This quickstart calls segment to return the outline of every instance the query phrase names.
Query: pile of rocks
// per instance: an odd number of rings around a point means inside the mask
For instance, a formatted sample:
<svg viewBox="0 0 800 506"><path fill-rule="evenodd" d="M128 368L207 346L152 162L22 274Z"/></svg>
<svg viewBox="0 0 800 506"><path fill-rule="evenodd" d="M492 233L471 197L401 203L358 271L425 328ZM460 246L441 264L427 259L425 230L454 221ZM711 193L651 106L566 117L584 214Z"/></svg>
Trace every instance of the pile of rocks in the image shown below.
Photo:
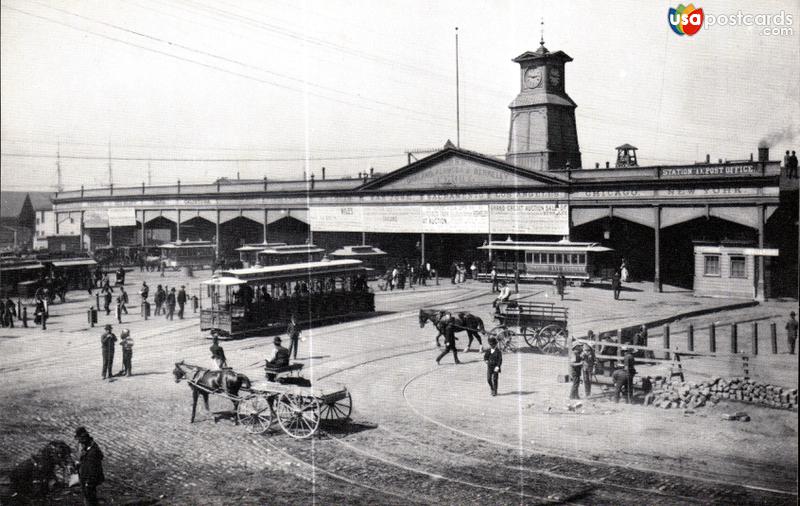
<svg viewBox="0 0 800 506"><path fill-rule="evenodd" d="M698 383L676 381L669 383L665 380L656 380L653 385L653 390L647 394L644 401L646 405L652 405L665 409L685 408L694 409L710 404L715 404L722 400L729 400L782 409L798 410L797 389L790 389L768 384L760 383L751 379L737 378L726 380L716 376L710 380Z"/></svg>

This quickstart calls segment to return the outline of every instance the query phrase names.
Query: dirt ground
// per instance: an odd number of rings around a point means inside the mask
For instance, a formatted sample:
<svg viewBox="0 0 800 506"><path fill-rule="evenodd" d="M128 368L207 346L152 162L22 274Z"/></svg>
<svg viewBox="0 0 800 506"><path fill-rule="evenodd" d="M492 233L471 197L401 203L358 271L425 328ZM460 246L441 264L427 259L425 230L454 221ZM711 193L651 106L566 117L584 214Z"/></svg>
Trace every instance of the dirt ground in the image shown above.
<svg viewBox="0 0 800 506"><path fill-rule="evenodd" d="M196 314L184 320L142 319L135 308L114 331L129 327L134 340L133 377L101 380L99 338L103 324L114 319L101 314L101 326L88 329L85 310L92 301L85 293L72 293L73 301L53 306L48 329L1 329L0 334L0 466L6 469L54 438L72 443L74 428L86 425L104 452L107 481L99 490L105 504L623 504L795 504L797 500L797 413L726 403L689 413L609 402L598 385L574 412L567 408L568 386L558 381L566 371L566 358L541 355L526 348L505 356L498 397L491 398L480 353L459 353L463 365L454 365L450 355L437 367L433 328L420 328L417 312L421 306L474 311L491 329L491 295L486 284L449 285L376 295L376 316L305 330L298 359L306 365L302 374L316 385L344 384L352 394L354 409L349 424L327 426L312 440L294 440L276 428L260 437L233 425L230 401L213 397L209 413L199 406L197 422L189 424L191 394L185 383L176 383L170 371L178 360L207 365L209 341L200 334ZM608 291L578 287L567 292L573 333L605 330L725 301L696 299L683 292L655 294L644 284L615 305ZM223 342L230 366L256 380L264 377L259 363L271 350L271 335ZM164 278L146 274L151 289L160 282L196 289L199 281L171 273ZM551 288L529 285L520 294L530 300L552 300ZM721 414L745 410L751 415L751 422L722 422ZM75 490L53 496L57 504L81 504ZM137 293L143 275L132 272L126 289ZM767 313L782 314L789 305L764 306ZM788 357L775 356L785 369ZM121 368L119 349L114 370Z"/></svg>

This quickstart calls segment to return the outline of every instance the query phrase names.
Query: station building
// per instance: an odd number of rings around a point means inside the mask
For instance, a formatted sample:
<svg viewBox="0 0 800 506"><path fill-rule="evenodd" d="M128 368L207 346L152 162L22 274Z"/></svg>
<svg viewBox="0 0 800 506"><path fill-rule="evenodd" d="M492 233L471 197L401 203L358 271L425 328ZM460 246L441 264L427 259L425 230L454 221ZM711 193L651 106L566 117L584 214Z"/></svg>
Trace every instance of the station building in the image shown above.
<svg viewBox="0 0 800 506"><path fill-rule="evenodd" d="M621 145L615 166L583 168L575 121L575 102L566 94L565 64L573 60L562 51L550 52L543 45L512 60L520 65L520 91L511 103L508 151L504 160L463 149L448 141L441 150L381 176L351 179L311 178L307 181L221 180L208 184L95 188L57 193L54 197L54 213L80 222L81 235L93 245L142 245L174 240L214 240L221 255L230 255L242 244L265 242L301 243L311 241L331 251L345 245L370 244L385 250L391 257L417 263L423 259L444 272L453 260L470 262L483 256L477 248L490 240L556 241L562 239L597 242L614 249L635 278L654 281L657 290L665 283L692 288L695 275L695 243L722 244L732 241L747 245L753 266L755 296L797 295L798 193L797 179L782 177L780 162L769 160L769 148L760 147L756 159L694 163L682 165L638 166L635 146ZM758 253L777 250L778 257Z"/></svg>

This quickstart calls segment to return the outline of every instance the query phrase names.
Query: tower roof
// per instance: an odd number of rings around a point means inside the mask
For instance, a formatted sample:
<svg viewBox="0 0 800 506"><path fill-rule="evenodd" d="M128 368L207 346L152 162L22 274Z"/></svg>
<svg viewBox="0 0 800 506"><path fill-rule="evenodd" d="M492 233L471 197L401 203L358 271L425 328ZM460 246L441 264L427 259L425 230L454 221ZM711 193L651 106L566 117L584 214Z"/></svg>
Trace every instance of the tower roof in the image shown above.
<svg viewBox="0 0 800 506"><path fill-rule="evenodd" d="M637 150L639 149L627 143L624 144L619 146L614 149L621 150L627 149L630 150Z"/></svg>
<svg viewBox="0 0 800 506"><path fill-rule="evenodd" d="M558 51L551 53L543 44L535 51L527 51L512 60L517 63L521 63L538 60L552 60L566 62L570 62L574 60L571 57L562 51Z"/></svg>

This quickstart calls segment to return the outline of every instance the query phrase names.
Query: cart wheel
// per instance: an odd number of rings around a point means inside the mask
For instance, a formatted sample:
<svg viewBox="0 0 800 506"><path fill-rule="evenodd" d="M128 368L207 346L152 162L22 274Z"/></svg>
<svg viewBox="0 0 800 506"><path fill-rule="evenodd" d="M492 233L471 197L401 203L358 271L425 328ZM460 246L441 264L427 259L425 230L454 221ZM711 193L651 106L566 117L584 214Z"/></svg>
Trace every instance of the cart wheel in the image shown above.
<svg viewBox="0 0 800 506"><path fill-rule="evenodd" d="M513 342L515 335L514 331L505 327L497 327L490 332L490 336L495 338L501 351L515 351L516 347Z"/></svg>
<svg viewBox="0 0 800 506"><path fill-rule="evenodd" d="M240 424L244 426L247 431L253 434L262 434L268 431L273 422L273 412L267 397L262 395L251 395L240 401L237 411L237 418Z"/></svg>
<svg viewBox="0 0 800 506"><path fill-rule="evenodd" d="M346 391L346 397L327 403L321 403L320 410L321 420L324 422L343 422L349 419L352 409L352 399L350 393Z"/></svg>
<svg viewBox="0 0 800 506"><path fill-rule="evenodd" d="M538 338L538 333L536 329L532 329L527 327L521 327L521 332L524 339L527 344L532 348L539 350L541 344Z"/></svg>
<svg viewBox="0 0 800 506"><path fill-rule="evenodd" d="M502 342L501 351L505 352L516 353L517 349L514 339L515 334L509 330L509 334L506 335L504 341L500 341Z"/></svg>
<svg viewBox="0 0 800 506"><path fill-rule="evenodd" d="M567 334L564 328L557 325L550 325L541 329L537 337L543 344L540 349L545 353L555 355L561 355L567 352L566 344L567 340Z"/></svg>
<svg viewBox="0 0 800 506"><path fill-rule="evenodd" d="M308 396L303 396L286 393L282 393L279 398L275 407L276 416L281 427L287 434L296 439L304 439L313 436L318 430L320 423L320 405L316 398Z"/></svg>

